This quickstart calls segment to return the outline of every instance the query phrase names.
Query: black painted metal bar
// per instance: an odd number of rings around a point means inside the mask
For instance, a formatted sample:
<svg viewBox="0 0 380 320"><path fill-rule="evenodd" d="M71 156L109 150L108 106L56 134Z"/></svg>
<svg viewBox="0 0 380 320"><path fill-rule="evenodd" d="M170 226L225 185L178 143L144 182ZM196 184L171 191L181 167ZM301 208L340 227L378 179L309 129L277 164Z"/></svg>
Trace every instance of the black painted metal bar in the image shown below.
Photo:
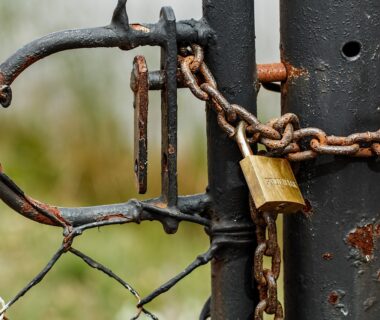
<svg viewBox="0 0 380 320"><path fill-rule="evenodd" d="M178 188L177 177L177 92L177 51L176 28L176 22L173 10L169 7L164 7L161 11L161 18L164 23L164 28L166 32L166 42L162 48L161 53L161 69L165 74L165 82L162 91L161 99L162 99L161 111L162 115L162 192L163 200L170 206L175 206L177 203Z"/></svg>
<svg viewBox="0 0 380 320"><path fill-rule="evenodd" d="M380 164L374 160L332 157L324 155L315 160L302 164L298 179L305 197L311 202L312 212L308 215L285 215L284 245L286 308L286 318L291 320L352 319L379 320L380 310L380 211L379 192ZM289 78L282 88L284 112L294 112L300 116L302 126L320 127L330 134L345 135L358 131L377 130L380 122L380 25L380 2L376 0L361 1L281 0L281 41L283 60L288 66Z"/></svg>
<svg viewBox="0 0 380 320"><path fill-rule="evenodd" d="M239 162L241 156L237 146L218 126L215 113L208 107L207 117L209 191L213 200L212 217L212 243L220 246L212 262L212 282L211 315L212 320L241 319L252 319L253 311L258 300L252 278L252 261L255 244L253 226L249 213L248 204L248 190L240 169ZM215 42L210 43L206 51L206 61L217 81L219 89L230 102L241 104L254 114L256 110L256 94L255 90L256 76L255 52L254 13L254 2L250 0L231 1L227 0L203 0L204 17L216 34Z"/></svg>

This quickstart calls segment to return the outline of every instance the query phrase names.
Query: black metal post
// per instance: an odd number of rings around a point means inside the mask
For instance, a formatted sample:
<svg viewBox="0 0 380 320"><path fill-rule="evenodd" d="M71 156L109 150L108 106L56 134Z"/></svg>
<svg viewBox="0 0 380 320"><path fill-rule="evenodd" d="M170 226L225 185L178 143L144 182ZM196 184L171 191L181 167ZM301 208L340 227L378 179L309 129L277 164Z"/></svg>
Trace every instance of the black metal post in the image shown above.
<svg viewBox="0 0 380 320"><path fill-rule="evenodd" d="M219 127L214 112L208 109L207 116L209 191L213 199L212 218L212 242L220 246L215 258L212 263L212 285L211 316L213 320L220 320L251 319L256 304L258 300L252 278L252 261L255 244L253 228L248 207L248 190L240 170L239 163L241 156L237 146ZM216 34L215 42L211 43L207 49L206 61L217 81L219 89L231 103L240 103L251 112L256 113L256 93L255 89L256 77L255 51L254 14L253 1L249 0L234 1L228 0L203 0L204 17Z"/></svg>
<svg viewBox="0 0 380 320"><path fill-rule="evenodd" d="M380 241L379 164L376 160L344 158L322 155L316 160L301 165L298 178L305 197L311 202L312 210L309 216L295 215L285 216L284 242L286 310L286 318L291 320L352 319L379 320L380 310L380 262L379 247ZM320 127L331 135L346 135L356 131L377 130L380 122L380 28L380 2L376 0L361 1L281 0L281 40L283 60L288 66L289 78L282 91L284 111L297 113L300 117L302 126Z"/></svg>

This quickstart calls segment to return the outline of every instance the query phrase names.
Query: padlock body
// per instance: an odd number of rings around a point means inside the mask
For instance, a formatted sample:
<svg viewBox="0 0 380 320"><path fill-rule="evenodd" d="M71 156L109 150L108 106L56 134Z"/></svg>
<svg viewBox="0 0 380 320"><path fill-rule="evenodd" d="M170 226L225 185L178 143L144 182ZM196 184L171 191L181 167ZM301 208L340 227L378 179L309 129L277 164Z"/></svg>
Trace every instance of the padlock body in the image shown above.
<svg viewBox="0 0 380 320"><path fill-rule="evenodd" d="M240 161L241 167L254 202L257 209L264 211L273 211L281 213L290 213L299 211L305 207L305 203L289 162L285 159L279 158L272 158L263 156L251 155Z"/></svg>

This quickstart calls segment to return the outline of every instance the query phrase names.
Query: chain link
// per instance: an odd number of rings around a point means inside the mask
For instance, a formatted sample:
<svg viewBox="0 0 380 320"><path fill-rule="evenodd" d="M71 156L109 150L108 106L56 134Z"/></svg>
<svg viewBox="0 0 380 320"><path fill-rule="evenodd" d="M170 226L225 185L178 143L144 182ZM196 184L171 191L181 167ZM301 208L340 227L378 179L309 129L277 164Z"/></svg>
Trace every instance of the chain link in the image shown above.
<svg viewBox="0 0 380 320"><path fill-rule="evenodd" d="M281 253L277 238L277 229L276 225L277 213L263 212L257 210L251 197L250 198L250 210L252 219L256 226L256 236L258 245L254 254L254 259L253 274L258 286L260 302L256 305L254 320L262 320L264 312L270 315L274 315L274 320L284 320L282 305L278 299L277 286L277 280L280 274L281 264ZM264 268L264 257L266 256L271 258L271 269Z"/></svg>
<svg viewBox="0 0 380 320"><path fill-rule="evenodd" d="M186 48L181 48L178 61L185 83L196 97L204 101L208 101L217 114L217 122L230 138L234 137L237 131L236 126L238 121L244 120L247 124L246 129L247 140L250 144L261 143L266 147L266 156L282 156L291 161L303 161L315 158L320 154L326 154L342 156L365 157L380 156L380 129L375 132L354 133L346 137L340 136L328 136L323 130L316 128L300 128L299 118L294 113L287 113L264 124L259 121L254 115L238 104L230 104L218 89L215 79L203 60L204 56L203 49L197 45ZM277 214L272 212L262 212L257 210L250 196L250 210L252 219L256 227L257 246L254 255L253 275L258 286L260 300L255 309L254 320L263 320L264 313L274 316L274 320L284 320L282 304L278 299L277 280L280 274L281 262L281 254L278 242L276 222ZM264 268L264 257L271 257L271 268Z"/></svg>
<svg viewBox="0 0 380 320"><path fill-rule="evenodd" d="M298 117L294 114L288 113L273 119L266 123L262 123L251 113L241 106L234 104L230 104L218 89L214 77L203 60L204 56L203 49L198 45L193 45L189 48L181 48L178 58L179 65L184 78L185 85L189 88L196 97L204 101L208 101L217 114L217 122L230 138L234 137L236 130L236 124L239 119L247 122L247 135L249 144L260 143L266 147L268 156L282 156L291 161L303 161L315 158L320 154L326 154L343 156L364 157L380 156L380 130L373 132L354 133L346 137L342 136L327 135L323 130L316 128L300 128Z"/></svg>

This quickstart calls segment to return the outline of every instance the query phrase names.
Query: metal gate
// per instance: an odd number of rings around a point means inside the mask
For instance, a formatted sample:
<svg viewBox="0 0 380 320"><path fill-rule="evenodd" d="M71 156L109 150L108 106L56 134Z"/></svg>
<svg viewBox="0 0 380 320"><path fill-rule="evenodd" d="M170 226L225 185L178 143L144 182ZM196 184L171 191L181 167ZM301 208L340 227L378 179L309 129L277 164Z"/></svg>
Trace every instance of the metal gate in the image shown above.
<svg viewBox="0 0 380 320"><path fill-rule="evenodd" d="M303 211L284 215L285 319L378 319L380 312L380 268L378 243L380 235L380 212L378 207L376 178L380 168L376 158L380 155L380 101L378 69L380 65L380 4L374 0L363 2L353 1L282 0L280 12L281 22L281 62L270 65L255 65L254 1L203 0L203 19L177 22L172 8L163 7L156 24L129 23L125 0L119 0L109 26L90 29L72 30L51 34L28 44L0 65L0 103L7 108L12 102L11 83L28 67L39 60L61 51L80 48L113 47L127 50L146 45L161 47L161 70L149 73L142 55L135 58L131 84L135 97L135 170L139 192L145 193L147 185L147 122L149 90L161 90L162 192L160 197L144 201L132 200L121 204L81 208L63 208L48 205L30 198L1 170L0 179L0 198L14 210L33 221L63 228L64 238L61 246L43 270L0 311L4 313L20 298L41 281L63 255L70 253L119 282L138 299L136 320L142 313L157 318L145 308L150 301L167 291L199 266L211 262L212 293L199 319L262 319L263 313L274 314L276 319L283 319L281 304L277 300L276 282L281 261L276 236L275 213L256 214L251 202L246 182L239 165L242 156L235 139L241 121L246 121L248 140L255 147L257 142L266 146L266 156L288 158L291 162L307 204ZM89 229L116 224L139 223L145 220L161 222L167 233L175 233L180 222L186 221L204 226L210 238L210 249L195 259L184 271L143 299L136 290L106 267L74 248L76 238ZM207 101L208 188L204 194L178 197L177 171L177 88L188 87L199 99ZM260 88L281 92L283 117L262 125L256 118L256 97ZM272 257L272 267L264 268L263 255ZM282 184L281 179L270 183Z"/></svg>

